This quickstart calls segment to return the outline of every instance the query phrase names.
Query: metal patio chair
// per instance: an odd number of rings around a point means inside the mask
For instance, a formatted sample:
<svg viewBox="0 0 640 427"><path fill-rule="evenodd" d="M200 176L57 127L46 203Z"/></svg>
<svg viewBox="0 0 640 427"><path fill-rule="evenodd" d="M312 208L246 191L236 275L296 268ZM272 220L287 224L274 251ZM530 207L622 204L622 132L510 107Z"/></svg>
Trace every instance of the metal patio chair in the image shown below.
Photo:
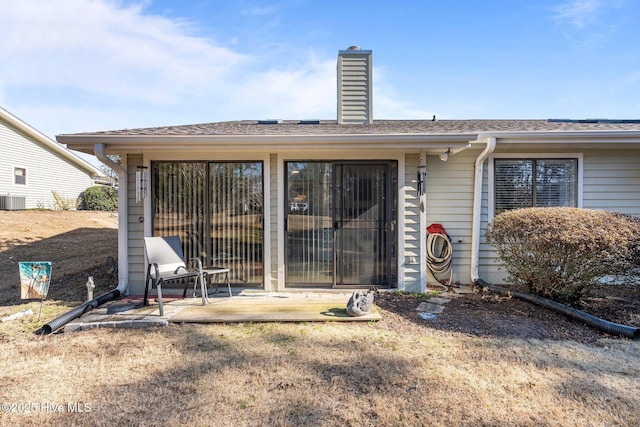
<svg viewBox="0 0 640 427"><path fill-rule="evenodd" d="M207 294L205 278L201 260L196 257L189 260L189 269L184 260L184 256L181 242L179 236L169 236L167 237L144 237L145 249L148 262L146 277L144 300L144 305L148 305L148 296L149 288L155 286L157 290L157 297L159 305L159 312L160 316L164 316L162 297L162 286L165 282L176 281L184 281L183 299L186 295L189 280L194 279L195 283L194 288L198 281L200 285L203 305L205 305L207 300Z"/></svg>

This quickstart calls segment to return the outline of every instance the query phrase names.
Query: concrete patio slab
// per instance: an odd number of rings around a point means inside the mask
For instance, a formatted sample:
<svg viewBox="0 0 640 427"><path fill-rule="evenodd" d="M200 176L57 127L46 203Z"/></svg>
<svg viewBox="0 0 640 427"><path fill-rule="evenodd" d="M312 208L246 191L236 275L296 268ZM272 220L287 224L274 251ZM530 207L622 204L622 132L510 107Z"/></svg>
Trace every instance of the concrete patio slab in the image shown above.
<svg viewBox="0 0 640 427"><path fill-rule="evenodd" d="M380 320L382 318L377 307L365 316L351 317L346 314L346 305L351 293L337 292L311 292L269 293L252 290L246 291L242 290L231 298L223 293L219 296L209 297L209 303L203 306L201 297L182 298L180 294L164 293L164 316L160 317L157 302L151 297L149 306L143 306L142 296L129 296L106 304L64 325L65 332L99 328L135 328L165 326L171 323L223 323L246 322L364 321Z"/></svg>

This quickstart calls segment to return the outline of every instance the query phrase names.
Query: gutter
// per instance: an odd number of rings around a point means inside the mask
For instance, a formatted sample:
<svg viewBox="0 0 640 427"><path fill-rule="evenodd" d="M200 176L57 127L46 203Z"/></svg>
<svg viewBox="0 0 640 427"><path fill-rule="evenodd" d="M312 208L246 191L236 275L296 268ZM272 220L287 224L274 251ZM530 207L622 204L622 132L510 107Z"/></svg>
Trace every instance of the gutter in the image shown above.
<svg viewBox="0 0 640 427"><path fill-rule="evenodd" d="M495 150L496 144L496 137L488 137L486 141L486 146L482 153L476 158L475 165L474 190L473 201L472 231L471 254L471 282L475 283L479 278L478 272L479 268L479 263L481 216L482 188L482 183L484 168L484 162L491 153Z"/></svg>
<svg viewBox="0 0 640 427"><path fill-rule="evenodd" d="M96 144L94 147L94 154L99 160L117 172L118 176L118 285L116 289L121 294L126 294L128 287L128 234L127 211L127 193L128 189L127 180L127 168L115 162L105 154L105 144Z"/></svg>
<svg viewBox="0 0 640 427"><path fill-rule="evenodd" d="M128 242L127 237L128 233L127 220L127 168L115 162L106 155L104 144L96 144L94 147L94 153L97 158L106 165L110 167L118 173L118 283L117 288L84 303L64 314L43 325L39 332L42 335L50 334L62 327L72 320L75 319L107 302L112 301L123 295L125 295L128 289Z"/></svg>
<svg viewBox="0 0 640 427"><path fill-rule="evenodd" d="M235 150L260 149L264 150L309 149L313 150L324 149L400 149L421 151L427 143L430 149L465 149L470 139L476 138L477 134L435 134L431 135L417 134L342 134L320 135L284 134L262 135L108 135L74 134L72 135L58 135L57 140L76 150L90 153L96 144L106 144L114 151L123 151L144 149L173 151L178 145L181 150Z"/></svg>

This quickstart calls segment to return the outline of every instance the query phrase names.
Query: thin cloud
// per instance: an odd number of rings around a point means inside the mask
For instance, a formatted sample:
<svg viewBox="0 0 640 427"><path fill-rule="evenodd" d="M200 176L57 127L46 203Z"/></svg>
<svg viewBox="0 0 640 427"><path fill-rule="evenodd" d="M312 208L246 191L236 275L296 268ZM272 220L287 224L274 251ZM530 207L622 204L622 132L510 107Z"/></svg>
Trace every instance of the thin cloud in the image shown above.
<svg viewBox="0 0 640 427"><path fill-rule="evenodd" d="M578 29L582 29L588 25L594 22L600 9L604 6L603 2L600 0L575 0L558 6L555 10L555 19L562 23L568 24Z"/></svg>
<svg viewBox="0 0 640 427"><path fill-rule="evenodd" d="M197 93L201 85L223 80L233 68L248 59L242 55L208 40L191 35L184 24L161 17L144 15L141 6L120 7L110 2L78 0L66 0L62 2L46 2L23 0L4 8L0 23L4 37L0 45L0 56L5 64L12 63L12 67L3 67L1 82L18 87L44 87L63 86L75 91L98 94L110 97L116 95L131 99L170 102L177 95L185 93Z"/></svg>
<svg viewBox="0 0 640 427"><path fill-rule="evenodd" d="M22 0L4 5L0 18L0 104L49 136L61 133L194 123L208 121L269 118L300 119L308 118L331 119L336 116L336 57L320 57L311 50L298 51L298 55L278 55L280 61L271 65L258 58L264 52L245 53L199 33L197 23L150 14L145 8L148 2L132 4L109 0L72 0L44 2L40 0ZM374 77L374 110L377 117L412 117L420 114L410 105L398 102L391 87L385 86L384 76Z"/></svg>

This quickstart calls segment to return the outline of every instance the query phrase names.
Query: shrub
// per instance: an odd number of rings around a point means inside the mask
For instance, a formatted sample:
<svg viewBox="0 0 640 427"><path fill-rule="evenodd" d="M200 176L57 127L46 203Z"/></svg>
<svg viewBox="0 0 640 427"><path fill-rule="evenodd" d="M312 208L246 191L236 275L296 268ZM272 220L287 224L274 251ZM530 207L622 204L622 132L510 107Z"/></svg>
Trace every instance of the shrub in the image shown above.
<svg viewBox="0 0 640 427"><path fill-rule="evenodd" d="M117 210L118 204L118 194L117 190L111 187L103 186L93 186L86 189L80 196L80 203L79 208L85 210L109 211L113 211Z"/></svg>
<svg viewBox="0 0 640 427"><path fill-rule="evenodd" d="M497 216L487 229L486 239L496 250L499 257L514 284L526 285L532 293L561 302L575 303L603 278L629 274L637 267L640 230L640 221L633 217L613 212L572 208L528 208L505 212Z"/></svg>
<svg viewBox="0 0 640 427"><path fill-rule="evenodd" d="M52 193L54 200L54 209L59 210L71 210L77 208L77 201L73 198L66 198L64 197L54 190Z"/></svg>

